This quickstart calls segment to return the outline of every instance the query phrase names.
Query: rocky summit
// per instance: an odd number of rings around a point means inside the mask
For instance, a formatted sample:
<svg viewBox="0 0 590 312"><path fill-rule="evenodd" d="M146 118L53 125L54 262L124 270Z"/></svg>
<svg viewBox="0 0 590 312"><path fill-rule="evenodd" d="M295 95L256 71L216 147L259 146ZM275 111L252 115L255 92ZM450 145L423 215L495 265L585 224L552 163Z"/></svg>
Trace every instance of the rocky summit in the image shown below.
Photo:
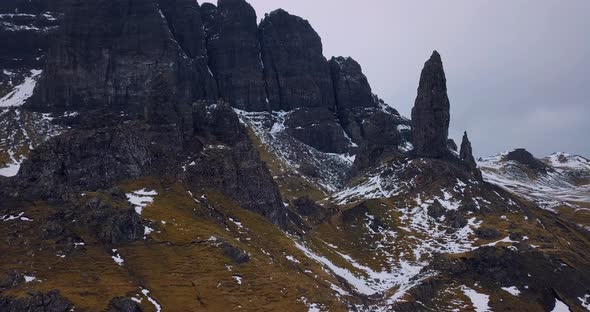
<svg viewBox="0 0 590 312"><path fill-rule="evenodd" d="M110 311L556 311L586 311L590 305L590 160L561 152L539 159L522 148L479 160L466 132L459 148L448 136L451 110L441 55L435 51L423 67L411 120L375 95L360 64L350 57L324 57L321 38L308 21L278 8L260 19L245 0L219 0L216 4L183 0L4 0L0 5L0 228L0 311Z"/></svg>

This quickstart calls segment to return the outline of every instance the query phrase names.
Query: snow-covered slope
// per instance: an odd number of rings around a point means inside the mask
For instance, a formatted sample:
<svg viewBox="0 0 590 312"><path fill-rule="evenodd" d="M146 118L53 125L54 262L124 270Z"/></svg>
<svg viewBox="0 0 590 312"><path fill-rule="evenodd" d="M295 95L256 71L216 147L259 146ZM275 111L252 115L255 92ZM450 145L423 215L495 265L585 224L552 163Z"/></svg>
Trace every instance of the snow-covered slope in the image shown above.
<svg viewBox="0 0 590 312"><path fill-rule="evenodd" d="M332 192L342 187L346 175L352 166L355 158L353 155L345 154L325 153L318 150L299 141L287 133L285 127L285 122L290 112L247 112L235 109L242 122L251 129L267 148L279 158L288 168L293 173L303 177L325 192ZM312 172L306 171L306 168L314 170ZM351 140L350 145L355 145Z"/></svg>
<svg viewBox="0 0 590 312"><path fill-rule="evenodd" d="M478 164L482 171L485 181L498 185L523 197L532 200L544 208L551 209L565 205L577 208L587 207L590 202L590 161L582 156L559 153L554 153L540 160L547 165L547 170L533 170L526 165L513 160L507 160L507 152L495 156L479 159Z"/></svg>

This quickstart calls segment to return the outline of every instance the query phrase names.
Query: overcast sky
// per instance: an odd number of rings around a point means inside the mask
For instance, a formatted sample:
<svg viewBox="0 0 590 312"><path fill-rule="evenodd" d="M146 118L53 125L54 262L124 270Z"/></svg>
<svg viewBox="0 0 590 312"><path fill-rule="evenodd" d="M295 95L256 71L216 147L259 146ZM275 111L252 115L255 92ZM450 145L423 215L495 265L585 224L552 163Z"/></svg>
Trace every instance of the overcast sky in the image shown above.
<svg viewBox="0 0 590 312"><path fill-rule="evenodd" d="M279 7L307 19L322 37L325 57L336 55L351 56L362 65L375 93L408 118L415 98L421 67L434 49L441 53L447 76L452 118L450 136L459 142L463 129L469 132L476 156L484 156L523 146L539 157L557 151L562 151L590 156L590 0L504 0L500 1L460 0L445 1L435 0L408 1L386 0L249 0L258 12L259 18Z"/></svg>

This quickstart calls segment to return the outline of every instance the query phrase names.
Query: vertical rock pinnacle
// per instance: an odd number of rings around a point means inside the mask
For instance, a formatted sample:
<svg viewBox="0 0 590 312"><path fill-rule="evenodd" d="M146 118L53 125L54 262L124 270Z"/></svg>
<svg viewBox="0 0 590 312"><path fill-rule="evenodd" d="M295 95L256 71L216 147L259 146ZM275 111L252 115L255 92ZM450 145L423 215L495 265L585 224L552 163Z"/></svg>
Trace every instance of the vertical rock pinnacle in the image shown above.
<svg viewBox="0 0 590 312"><path fill-rule="evenodd" d="M426 62L422 71L415 105L412 111L412 121L414 152L417 157L429 157L438 158L442 157L448 153L447 146L448 131L450 120L450 105L447 93L446 79L441 58L438 52L434 51L430 59Z"/></svg>

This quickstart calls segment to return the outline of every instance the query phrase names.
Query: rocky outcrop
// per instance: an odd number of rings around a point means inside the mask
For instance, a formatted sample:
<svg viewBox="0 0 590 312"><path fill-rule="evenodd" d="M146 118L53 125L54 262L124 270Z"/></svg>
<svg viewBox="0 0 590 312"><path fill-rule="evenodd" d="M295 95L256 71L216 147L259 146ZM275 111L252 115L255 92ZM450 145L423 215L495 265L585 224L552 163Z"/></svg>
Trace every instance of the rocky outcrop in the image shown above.
<svg viewBox="0 0 590 312"><path fill-rule="evenodd" d="M83 207L76 207L75 213L79 214L83 224L87 226L100 242L110 245L132 242L143 238L145 230L141 218L129 204L124 194L112 194L102 192L101 196L92 197L85 203Z"/></svg>
<svg viewBox="0 0 590 312"><path fill-rule="evenodd" d="M42 145L32 152L28 160L23 163L18 178L18 182L22 187L26 195L32 198L46 198L61 199L63 195L73 192L93 191L110 187L115 183L124 179L137 178L150 173L156 173L158 166L154 157L155 153L152 136L148 135L149 127L142 122L131 122L112 126L82 129L59 136ZM98 123L113 116L108 114L103 119L94 113L92 117L96 118ZM169 135L166 140L174 141L173 136ZM169 145L162 141L169 148L174 149L174 145ZM168 161L160 158L159 163Z"/></svg>
<svg viewBox="0 0 590 312"><path fill-rule="evenodd" d="M325 107L333 109L335 105L335 100L329 64L323 55L323 49L320 37L306 20L279 9L266 15L259 27L264 68L264 72L270 104L273 110L291 110L297 108Z"/></svg>
<svg viewBox="0 0 590 312"><path fill-rule="evenodd" d="M462 161L464 161L476 178L480 180L482 179L482 175L478 168L477 169L477 164L473 155L473 152L471 144L468 138L467 132L464 132L460 149L459 156Z"/></svg>
<svg viewBox="0 0 590 312"><path fill-rule="evenodd" d="M236 108L248 111L265 111L269 109L263 71L256 13L252 6L243 0L220 0L217 7L211 4L203 4L202 12L205 23L209 61L211 69L215 76L220 97Z"/></svg>
<svg viewBox="0 0 590 312"><path fill-rule="evenodd" d="M535 171L541 171L545 172L550 168L544 163L536 158L529 152L526 149L520 148L514 150L510 152L506 155L506 160L514 161L524 165L531 169Z"/></svg>
<svg viewBox="0 0 590 312"><path fill-rule="evenodd" d="M289 134L298 140L325 153L336 153L340 154L348 152L350 150L352 143L340 125L333 112L326 108L302 108L294 111L289 115L285 123L286 129Z"/></svg>
<svg viewBox="0 0 590 312"><path fill-rule="evenodd" d="M334 57L329 61L330 65L335 94L337 111L342 111L356 108L377 107L379 104L372 92L367 78L363 73L360 65L353 59L349 57Z"/></svg>
<svg viewBox="0 0 590 312"><path fill-rule="evenodd" d="M26 297L18 298L4 297L0 297L0 311L11 312L69 312L74 306L67 300L60 295L59 291L55 290L45 293L41 293L37 292L28 294Z"/></svg>
<svg viewBox="0 0 590 312"><path fill-rule="evenodd" d="M224 255L231 259L234 263L238 264L242 264L250 261L250 258L247 252L240 248L236 247L233 245L227 242L223 242L222 245L222 250Z"/></svg>
<svg viewBox="0 0 590 312"><path fill-rule="evenodd" d="M189 157L189 163L184 174L186 182L194 192L200 192L208 189L220 191L228 197L237 201L242 207L260 214L276 224L284 227L288 225L287 213L277 186L253 144L250 140L245 129L241 124L236 114L226 102L214 105L201 104L194 107L195 133L200 139L201 143L191 143L204 147Z"/></svg>
<svg viewBox="0 0 590 312"><path fill-rule="evenodd" d="M450 105L447 93L446 79L441 58L438 52L434 51L430 59L426 62L422 71L418 91L418 93L412 113L412 128L414 151L415 156L420 157L426 157L441 158L448 154L447 143L449 123L450 123Z"/></svg>
<svg viewBox="0 0 590 312"><path fill-rule="evenodd" d="M117 298L112 299L107 308L106 312L141 312L143 311L138 303L130 298L119 297Z"/></svg>

